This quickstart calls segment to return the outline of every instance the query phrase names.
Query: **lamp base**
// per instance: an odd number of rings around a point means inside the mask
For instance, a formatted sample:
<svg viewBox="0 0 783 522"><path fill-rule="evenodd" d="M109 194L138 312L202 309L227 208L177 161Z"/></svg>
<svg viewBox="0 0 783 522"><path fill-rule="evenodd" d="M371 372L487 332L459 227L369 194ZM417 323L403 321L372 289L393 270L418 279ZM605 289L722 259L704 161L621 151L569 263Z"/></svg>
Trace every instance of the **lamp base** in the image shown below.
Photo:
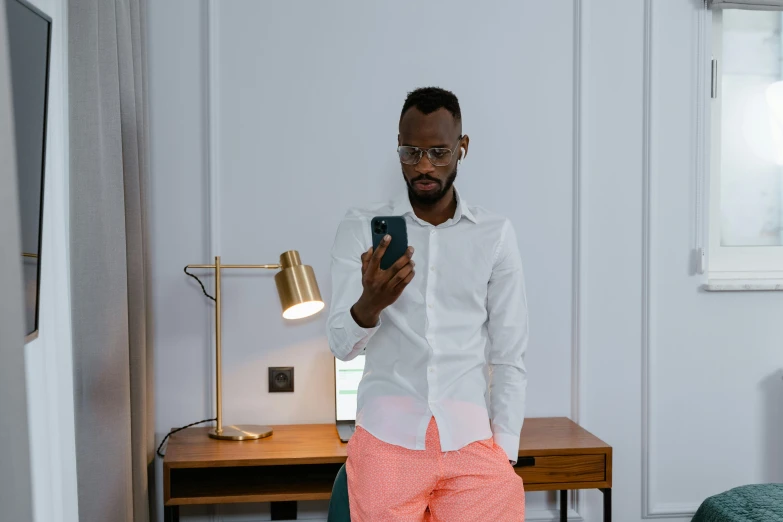
<svg viewBox="0 0 783 522"><path fill-rule="evenodd" d="M215 428L211 429L208 433L210 438L221 440L230 440L234 441L255 440L271 436L273 432L272 428L268 426L252 425L233 425L229 426L224 426L218 434Z"/></svg>

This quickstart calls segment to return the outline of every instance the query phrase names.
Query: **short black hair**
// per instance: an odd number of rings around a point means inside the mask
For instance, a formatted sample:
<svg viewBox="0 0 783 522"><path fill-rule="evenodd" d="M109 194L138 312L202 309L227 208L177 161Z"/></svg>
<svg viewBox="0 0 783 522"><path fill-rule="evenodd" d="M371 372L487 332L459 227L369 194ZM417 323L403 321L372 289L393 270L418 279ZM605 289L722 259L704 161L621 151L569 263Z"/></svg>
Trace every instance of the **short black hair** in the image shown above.
<svg viewBox="0 0 783 522"><path fill-rule="evenodd" d="M454 118L457 122L461 122L461 112L458 99L455 94L447 90L437 87L422 87L408 93L401 112L400 120L410 108L414 107L425 114L429 114L439 109L444 108L451 113Z"/></svg>

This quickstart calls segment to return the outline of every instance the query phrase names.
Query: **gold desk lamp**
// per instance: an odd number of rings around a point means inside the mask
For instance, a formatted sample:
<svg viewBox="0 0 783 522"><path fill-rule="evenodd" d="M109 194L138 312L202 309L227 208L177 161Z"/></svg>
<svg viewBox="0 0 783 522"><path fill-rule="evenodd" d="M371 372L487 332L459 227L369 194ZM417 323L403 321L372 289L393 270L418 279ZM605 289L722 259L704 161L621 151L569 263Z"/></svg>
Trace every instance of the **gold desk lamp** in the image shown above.
<svg viewBox="0 0 783 522"><path fill-rule="evenodd" d="M215 279L215 304L216 340L216 427L209 431L209 436L216 439L237 441L258 439L272 435L272 428L268 426L252 425L240 425L222 426L222 372L221 315L221 269L262 269L281 270L274 276L285 319L300 319L319 313L324 307L312 266L302 265L298 251L287 251L280 256L280 264L254 265L222 265L220 256L215 256L215 263L210 265L188 265L185 270L192 269L214 269Z"/></svg>

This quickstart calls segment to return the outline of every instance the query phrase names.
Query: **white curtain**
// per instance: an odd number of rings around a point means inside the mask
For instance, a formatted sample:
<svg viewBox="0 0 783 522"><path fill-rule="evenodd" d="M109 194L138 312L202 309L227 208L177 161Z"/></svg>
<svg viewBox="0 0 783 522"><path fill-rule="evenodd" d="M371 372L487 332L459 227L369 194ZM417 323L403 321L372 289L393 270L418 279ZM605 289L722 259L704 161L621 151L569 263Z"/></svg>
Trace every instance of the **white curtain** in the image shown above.
<svg viewBox="0 0 783 522"><path fill-rule="evenodd" d="M146 260L144 186L148 170L146 99L146 49L145 38L146 0L68 0L70 135L70 222L71 282L78 487L80 522L147 522L150 518L151 477L154 466L151 349L147 342L145 278Z"/></svg>

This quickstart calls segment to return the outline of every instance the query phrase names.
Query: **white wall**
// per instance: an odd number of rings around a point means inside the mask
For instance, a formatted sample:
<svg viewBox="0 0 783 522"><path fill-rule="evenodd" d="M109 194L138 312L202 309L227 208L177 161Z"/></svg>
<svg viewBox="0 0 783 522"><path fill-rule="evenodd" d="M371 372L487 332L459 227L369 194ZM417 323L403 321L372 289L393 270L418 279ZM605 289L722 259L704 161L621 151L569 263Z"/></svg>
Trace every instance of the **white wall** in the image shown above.
<svg viewBox="0 0 783 522"><path fill-rule="evenodd" d="M46 168L44 203L39 337L25 346L35 521L78 522L78 514L73 407L73 379L71 342L68 246L68 146L67 38L66 2L62 0L32 0L33 4L53 19L50 73Z"/></svg>
<svg viewBox="0 0 783 522"><path fill-rule="evenodd" d="M701 0L584 1L583 30L582 207L581 389L583 424L614 445L615 512L618 520L636 520L647 516L689 519L705 497L744 483L783 481L783 417L780 406L783 402L783 354L779 339L783 293L708 294L699 290L701 278L691 275L690 251L694 243L696 169L703 153L697 146L697 53L700 31L706 30ZM600 497L590 492L585 517L597 521ZM649 101L649 111L645 118L645 101Z"/></svg>
<svg viewBox="0 0 783 522"><path fill-rule="evenodd" d="M652 22L653 60L651 139L651 277L650 400L650 456L650 510L666 511L671 505L692 507L703 497L729 487L754 482L783 482L783 351L780 340L783 293L710 294L694 290L699 279L687 276L688 254L681 246L692 240L689 228L679 225L693 214L693 165L694 65L680 50L694 47L698 11L686 3L669 0L653 3ZM679 76L691 80L678 86L665 82L665 78ZM736 454L728 463L714 456ZM687 466L675 466L679 460Z"/></svg>
<svg viewBox="0 0 783 522"><path fill-rule="evenodd" d="M156 446L169 429L213 416L211 328L212 313L187 281L182 269L186 264L206 262L209 258L209 228L208 130L206 104L208 77L204 62L206 50L204 4L189 0L169 0L148 3L148 41L150 149L150 185L147 192L150 256L150 307L148 333L151 337L154 355ZM156 482L158 522L163 522L162 497L162 461L156 458L157 477Z"/></svg>
<svg viewBox="0 0 783 522"><path fill-rule="evenodd" d="M641 311L641 246L643 70L643 6L641 0L584 0L582 4L581 33L581 76L579 145L580 155L580 271L579 334L580 370L579 374L580 420L585 427L613 446L613 506L615 520L636 521L640 514L640 499ZM589 521L600 520L600 493L589 492L582 495L590 504L580 511Z"/></svg>
<svg viewBox="0 0 783 522"><path fill-rule="evenodd" d="M212 416L211 309L199 290L181 271L184 264L206 262L217 253L227 262L273 262L281 251L296 247L314 268L327 301L330 294L327 254L344 208L403 189L394 154L396 123L405 92L422 84L437 83L458 93L472 147L457 182L467 199L510 216L516 225L526 265L531 312L529 416L570 415L614 447L614 519L631 522L651 515L687 519L705 497L741 483L783 480L781 412L783 352L776 341L783 294L703 294L689 271L694 219L696 150L696 57L701 0L561 0L543 3L501 2L366 3L209 2L166 0L150 4L151 197L153 305L156 376L156 432ZM299 324L283 324L269 273L225 277L224 346L225 417L228 422L304 423L333 420L331 363L324 335L324 316ZM184 511L193 519L254 520L269 518L262 506ZM266 367L275 365L296 366L296 394L267 395ZM554 520L554 496L530 494L528 520ZM600 493L582 493L572 518L600 521ZM323 519L322 503L299 508ZM337 150L350 150L350 160L336 158ZM500 159L505 150L512 150L513 162Z"/></svg>
<svg viewBox="0 0 783 522"><path fill-rule="evenodd" d="M395 3L350 1L297 3L234 1L221 3L215 14L215 101L218 118L213 124L217 194L215 250L228 262L273 262L283 250L299 249L305 262L313 265L328 303L330 293L329 254L338 223L349 207L396 196L405 190L395 149L399 114L407 91L430 83L452 89L461 99L464 133L471 135L470 154L461 166L457 183L467 200L509 216L517 228L529 278L528 288L533 328L529 358L531 415L570 414L570 300L573 60L572 2L559 1L534 11L525 2L501 2L504 17L476 2ZM306 324L284 323L269 273L226 276L224 314L226 419L266 418L273 423L334 421L331 355L325 342L325 314ZM296 365L298 385L295 395L266 395L266 366ZM566 276L547 280L536 276L549 270Z"/></svg>

